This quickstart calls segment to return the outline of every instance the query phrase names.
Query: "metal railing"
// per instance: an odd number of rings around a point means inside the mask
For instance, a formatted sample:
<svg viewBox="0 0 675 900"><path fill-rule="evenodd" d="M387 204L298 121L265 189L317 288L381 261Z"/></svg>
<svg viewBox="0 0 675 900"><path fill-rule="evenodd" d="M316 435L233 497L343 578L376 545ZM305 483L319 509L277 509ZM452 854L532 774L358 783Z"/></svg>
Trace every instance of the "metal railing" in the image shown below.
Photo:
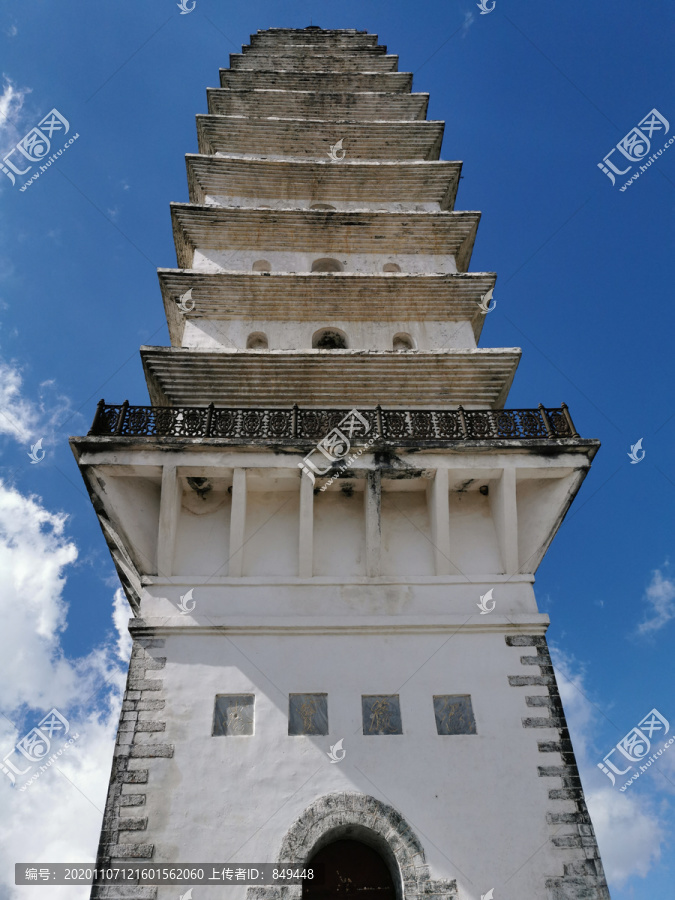
<svg viewBox="0 0 675 900"><path fill-rule="evenodd" d="M317 441L326 436L348 413L349 409L302 409L295 405L291 408L225 408L213 406L193 407L130 406L127 400L119 405L111 405L100 400L88 435L95 436L210 438L226 439L236 442L248 441L274 443L299 440ZM503 439L558 439L579 438L566 405L559 408L546 408L542 405L535 409L491 410L465 410L461 406L453 410L386 410L379 407L358 411L369 423L368 435L372 436L373 430L382 440L408 443Z"/></svg>

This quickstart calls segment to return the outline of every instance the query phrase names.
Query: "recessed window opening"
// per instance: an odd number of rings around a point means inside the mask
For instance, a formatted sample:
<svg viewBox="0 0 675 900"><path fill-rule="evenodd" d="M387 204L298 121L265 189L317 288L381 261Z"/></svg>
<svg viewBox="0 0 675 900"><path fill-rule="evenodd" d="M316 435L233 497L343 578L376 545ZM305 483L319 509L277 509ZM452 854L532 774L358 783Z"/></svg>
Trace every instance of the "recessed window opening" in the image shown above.
<svg viewBox="0 0 675 900"><path fill-rule="evenodd" d="M322 273L339 272L343 271L342 265L337 259L331 258L318 258L312 262L311 268L311 272Z"/></svg>
<svg viewBox="0 0 675 900"><path fill-rule="evenodd" d="M267 273L271 272L271 266L270 262L264 259L260 259L255 261L252 266L252 271L256 272Z"/></svg>
<svg viewBox="0 0 675 900"><path fill-rule="evenodd" d="M395 263L386 263L383 267L383 272L396 273L400 273L401 269L399 265Z"/></svg>
<svg viewBox="0 0 675 900"><path fill-rule="evenodd" d="M414 349L414 344L410 335L406 333L397 333L393 339L393 350L400 352Z"/></svg>
<svg viewBox="0 0 675 900"><path fill-rule="evenodd" d="M252 332L247 339L246 348L255 350L268 349L268 340L266 335L261 332Z"/></svg>
<svg viewBox="0 0 675 900"><path fill-rule="evenodd" d="M338 329L330 328L319 329L313 336L312 341L313 349L333 350L340 349L347 349L347 342L346 335Z"/></svg>

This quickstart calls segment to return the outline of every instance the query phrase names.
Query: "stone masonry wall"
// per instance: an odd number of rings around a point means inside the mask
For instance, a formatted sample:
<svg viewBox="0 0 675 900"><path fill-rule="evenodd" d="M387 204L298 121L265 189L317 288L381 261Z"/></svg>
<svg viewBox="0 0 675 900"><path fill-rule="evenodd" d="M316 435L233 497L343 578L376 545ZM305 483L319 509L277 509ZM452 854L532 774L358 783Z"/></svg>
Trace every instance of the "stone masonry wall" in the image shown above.
<svg viewBox="0 0 675 900"><path fill-rule="evenodd" d="M562 704L546 640L543 636L515 635L504 638L508 646L518 648L533 648L537 655L520 656L520 665L539 668L539 675L523 674L507 677L512 687L542 686L548 688L548 695L525 696L525 704L547 714L542 716L527 716L522 719L523 728L557 729L559 737L553 741L538 741L539 753L558 753L562 764L558 765L543 765L538 767L538 776L560 778L561 786L549 789L549 799L552 803L551 810L547 814L546 825L558 826L549 839L558 850L568 850L570 861L563 864L563 875L551 875L546 884L551 900L609 900L610 897L593 828L587 808ZM557 811L556 801L573 802L576 811Z"/></svg>
<svg viewBox="0 0 675 900"><path fill-rule="evenodd" d="M166 663L166 657L155 656L150 651L164 647L165 640L140 639L134 641L113 761L96 864L98 868L120 865L138 864L152 860L155 846L143 840L148 823L147 816L143 815L146 797L142 787L148 783L154 760L173 757L174 747L155 738L165 731L166 723L162 719L166 700L162 697L163 681L156 676ZM151 886L127 885L111 885L92 888L91 900L155 900L158 888ZM136 760L142 761L148 767L138 767Z"/></svg>

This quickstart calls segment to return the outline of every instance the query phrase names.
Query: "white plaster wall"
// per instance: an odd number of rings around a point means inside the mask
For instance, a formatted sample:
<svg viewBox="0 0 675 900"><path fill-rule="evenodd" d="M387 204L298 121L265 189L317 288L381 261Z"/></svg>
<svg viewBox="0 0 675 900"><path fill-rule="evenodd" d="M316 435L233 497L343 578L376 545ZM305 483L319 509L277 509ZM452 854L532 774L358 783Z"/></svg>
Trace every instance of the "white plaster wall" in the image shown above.
<svg viewBox="0 0 675 900"><path fill-rule="evenodd" d="M518 552L520 564L527 569L542 542L542 534L550 533L558 524L554 511L561 509L571 489L570 480L563 478L525 478L517 481L518 525Z"/></svg>
<svg viewBox="0 0 675 900"><path fill-rule="evenodd" d="M314 572L319 576L338 576L348 571L356 575L365 576L365 521L363 507L363 490L360 484L361 490L355 491L350 497L345 495L341 489L316 494L314 498L314 533L313 548Z"/></svg>
<svg viewBox="0 0 675 900"><path fill-rule="evenodd" d="M173 568L173 574L180 575L202 572L214 575L227 576L228 566L231 506L231 496L224 492L218 499L218 508L200 515L182 504L178 520L176 534L176 545Z"/></svg>
<svg viewBox="0 0 675 900"><path fill-rule="evenodd" d="M424 846L432 878L457 878L462 900L476 900L492 886L500 900L545 900L545 877L562 873L562 859L547 839L559 826L546 826L549 789L560 786L558 779L537 777L537 767L543 763L536 741L556 739L557 731L522 728L521 718L528 713L524 690L508 686L507 674L520 674L522 648L507 648L502 634L458 634L447 640L441 635L310 636L170 637L161 652L169 660L162 673L167 704L167 732L160 737L176 746L173 759L151 759L146 806L148 829L142 838L155 844L154 863L220 860L239 863L274 862L284 834L312 801L332 791L356 790L395 806L409 822ZM255 693L255 735L246 737L211 737L214 697L216 693ZM328 693L329 735L324 737L292 737L287 734L288 692L320 691ZM360 700L363 693L400 693L403 735L363 736ZM436 734L432 702L433 694L471 694L478 734L442 737ZM340 738L347 755L343 762L331 765L326 752ZM159 900L175 900L176 887L159 887ZM245 900L245 887L228 887L227 897ZM550 765L560 764L559 754L551 753L543 761ZM131 760L131 768L146 768L149 760ZM526 688L527 695L545 692L543 688ZM555 811L566 811L569 804L558 802ZM133 785L125 785L125 794L139 790Z"/></svg>
<svg viewBox="0 0 675 900"><path fill-rule="evenodd" d="M461 572L466 574L486 571L495 572L503 572L501 556L493 519L490 510L489 499L474 490L464 492L451 492L449 496L450 514L450 558L455 567Z"/></svg>
<svg viewBox="0 0 675 900"><path fill-rule="evenodd" d="M319 328L338 328L346 334L349 349L393 350L393 337L400 332L411 334L415 348L420 350L449 349L475 349L477 345L471 324L466 322L428 321L373 321L369 322L337 319L307 321L295 320L284 321L259 319L219 320L203 318L187 318L181 346L189 348L217 349L222 350L246 349L247 336L255 332L262 332L267 336L269 350L308 349L312 347L312 337Z"/></svg>
<svg viewBox="0 0 675 900"><path fill-rule="evenodd" d="M452 577L391 575L368 579L339 572L342 549L348 545L346 534L336 549L326 548L328 537L315 540L315 567L332 569L331 574L320 574L311 579L301 579L294 576L246 576L242 578L224 578L195 575L174 576L146 583L141 603L142 617L161 620L175 615L181 597L191 587L197 606L187 622L207 626L215 622L237 625L282 623L291 615L300 617L305 623L343 625L349 617L359 616L370 625L383 623L381 617L399 616L401 627L416 617L459 617L460 622L473 615L475 622L504 625L516 617L536 618L538 614L531 576L495 576L469 573ZM480 616L477 603L490 587L497 607L488 617ZM223 560L219 555L205 571L213 572ZM350 541L354 544L362 538L361 530L355 529ZM361 558L366 551L361 544Z"/></svg>
<svg viewBox="0 0 675 900"><path fill-rule="evenodd" d="M433 547L425 485L414 491L387 490L383 482L381 517L381 571L383 575L435 575Z"/></svg>
<svg viewBox="0 0 675 900"><path fill-rule="evenodd" d="M253 263L264 258L270 263L272 272L310 273L313 260L326 257L335 258L343 265L343 271L371 274L380 274L385 263L397 263L403 272L410 274L454 274L458 272L454 255L428 254L421 252L415 254L357 253L336 252L329 249L320 252L304 253L261 249L223 251L207 248L195 248L191 269L201 272L251 272Z"/></svg>
<svg viewBox="0 0 675 900"><path fill-rule="evenodd" d="M99 480L110 503L113 519L120 523L118 527L122 534L126 534L131 554L143 574L157 573L157 547L161 484L160 478L128 477L121 475L109 476L105 475Z"/></svg>
<svg viewBox="0 0 675 900"><path fill-rule="evenodd" d="M299 495L298 491L248 491L247 495L246 518L246 541L244 547L244 575L297 575L298 569Z"/></svg>
<svg viewBox="0 0 675 900"><path fill-rule="evenodd" d="M206 195L204 204L232 208L242 208L257 209L264 208L276 210L297 210L304 209L309 210L314 203L327 203L334 207L336 211L376 211L399 212L437 212L441 211L440 203L433 201L420 202L412 201L387 202L379 201L342 201L331 199L324 200L319 197L313 198L300 198L284 199L261 197L244 197L224 195Z"/></svg>

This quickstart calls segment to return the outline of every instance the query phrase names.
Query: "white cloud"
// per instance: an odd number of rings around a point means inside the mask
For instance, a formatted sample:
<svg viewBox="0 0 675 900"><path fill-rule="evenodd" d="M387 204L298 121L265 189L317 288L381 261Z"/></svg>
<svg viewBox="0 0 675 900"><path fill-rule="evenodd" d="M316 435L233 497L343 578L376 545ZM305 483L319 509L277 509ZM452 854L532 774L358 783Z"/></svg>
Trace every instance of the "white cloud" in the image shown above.
<svg viewBox="0 0 675 900"><path fill-rule="evenodd" d="M645 619L638 627L638 635L649 635L659 630L675 617L675 580L665 576L659 568L653 571L651 580L645 591L643 599L649 608L645 614Z"/></svg>
<svg viewBox="0 0 675 900"><path fill-rule="evenodd" d="M9 77L3 74L3 88L0 97L0 149L3 155L25 134L20 121L21 113L26 95L32 92L30 88L17 88Z"/></svg>
<svg viewBox="0 0 675 900"><path fill-rule="evenodd" d="M36 763L13 787L6 775L0 772L0 805L4 810L0 825L0 896L18 900L43 900L44 889L12 886L15 861L92 862L95 858L126 671L120 660L128 657L129 647L123 598L118 590L113 602L112 619L117 632L117 653L108 646L94 647L87 655L74 659L66 657L60 640L67 623L68 605L64 596L67 574L77 559L77 548L67 535L67 517L62 513L48 511L38 496L27 497L0 481L0 593L3 615L0 636L0 682L1 688L0 759L4 758L14 746L53 707L68 719L71 737L78 733L78 739L24 792L19 788L40 769ZM49 895L56 900L87 900L88 888L52 887ZM9 759L19 768L26 768L29 762L15 752ZM55 738L50 754L61 748L63 741Z"/></svg>
<svg viewBox="0 0 675 900"><path fill-rule="evenodd" d="M618 788L611 785L596 766L611 746L600 752L595 744L601 712L588 696L589 691L585 684L585 671L574 659L552 646L551 651L560 692L590 813L610 887L620 887L630 878L645 876L659 859L667 830L657 798L643 788L639 794L619 793ZM660 790L662 784L654 782L653 790Z"/></svg>
<svg viewBox="0 0 675 900"><path fill-rule="evenodd" d="M132 612L123 590L119 587L115 593L113 603L113 621L118 634L117 653L119 659L126 663L130 658L132 643L132 639L127 627L129 619L133 616Z"/></svg>
<svg viewBox="0 0 675 900"><path fill-rule="evenodd" d="M21 397L20 391L22 383L22 379L18 370L0 359L0 434L7 434L24 443L34 435L38 420L37 411L33 404Z"/></svg>
<svg viewBox="0 0 675 900"><path fill-rule="evenodd" d="M55 442L59 436L59 429L73 414L69 399L57 393L54 382L48 379L39 385L39 394L35 400L27 399L22 395L23 378L20 370L17 366L0 359L0 435L6 435L21 443L26 444L40 437L47 441Z"/></svg>
<svg viewBox="0 0 675 900"><path fill-rule="evenodd" d="M5 34L6 34L10 37L15 37L18 33L18 28L14 25L12 24L5 29Z"/></svg>
<svg viewBox="0 0 675 900"><path fill-rule="evenodd" d="M462 26L461 37L464 38L468 32L475 19L473 12L469 11L465 11Z"/></svg>

